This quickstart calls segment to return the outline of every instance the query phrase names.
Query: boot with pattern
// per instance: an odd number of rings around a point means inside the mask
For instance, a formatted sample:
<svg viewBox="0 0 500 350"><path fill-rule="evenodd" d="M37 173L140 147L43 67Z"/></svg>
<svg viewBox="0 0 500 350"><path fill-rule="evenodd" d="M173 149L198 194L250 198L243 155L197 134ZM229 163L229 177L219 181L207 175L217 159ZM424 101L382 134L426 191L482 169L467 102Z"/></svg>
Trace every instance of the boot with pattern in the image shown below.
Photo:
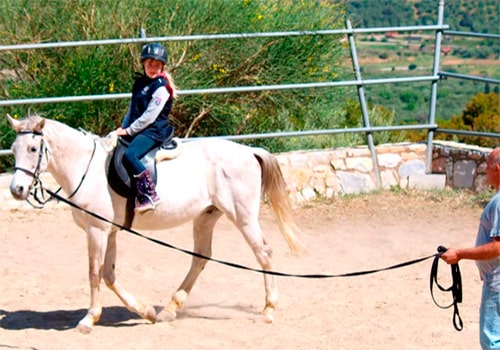
<svg viewBox="0 0 500 350"><path fill-rule="evenodd" d="M160 201L160 199L155 190L155 185L147 169L138 175L134 176L136 183L136 198L135 211L141 213L145 212L149 210L154 210L156 206Z"/></svg>

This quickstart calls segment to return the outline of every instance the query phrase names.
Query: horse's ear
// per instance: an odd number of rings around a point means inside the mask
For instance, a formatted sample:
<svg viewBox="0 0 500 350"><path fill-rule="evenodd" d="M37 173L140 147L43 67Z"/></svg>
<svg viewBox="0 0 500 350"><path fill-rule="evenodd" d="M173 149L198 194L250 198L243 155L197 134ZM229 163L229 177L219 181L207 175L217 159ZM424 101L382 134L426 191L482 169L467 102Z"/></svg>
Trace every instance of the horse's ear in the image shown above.
<svg viewBox="0 0 500 350"><path fill-rule="evenodd" d="M17 132L21 131L20 130L20 121L19 121L15 119L9 114L7 114L7 117L10 124L13 129Z"/></svg>
<svg viewBox="0 0 500 350"><path fill-rule="evenodd" d="M45 122L45 118L40 118L36 125L35 126L33 131L40 133L42 133L42 129L43 129Z"/></svg>

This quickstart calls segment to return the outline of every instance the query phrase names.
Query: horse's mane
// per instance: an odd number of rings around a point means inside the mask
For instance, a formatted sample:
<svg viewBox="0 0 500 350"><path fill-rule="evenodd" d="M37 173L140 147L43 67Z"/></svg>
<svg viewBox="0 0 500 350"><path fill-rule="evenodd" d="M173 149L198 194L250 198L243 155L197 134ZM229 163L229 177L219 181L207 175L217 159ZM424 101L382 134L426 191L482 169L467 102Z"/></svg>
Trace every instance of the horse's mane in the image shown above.
<svg viewBox="0 0 500 350"><path fill-rule="evenodd" d="M43 118L40 115L36 114L30 114L24 119L20 120L20 121L23 125L23 129L28 130L34 130L35 128L40 122Z"/></svg>
<svg viewBox="0 0 500 350"><path fill-rule="evenodd" d="M100 136L82 128L73 129L80 132L87 137L91 138L93 140L102 145L105 150L109 153L115 147L116 141L109 134L105 136ZM20 121L24 124L23 125L22 129L27 130L34 130L38 125L42 119L45 119L45 122L54 125L63 125L67 127L72 128L66 124L53 119L44 118L38 114L30 114L25 118Z"/></svg>

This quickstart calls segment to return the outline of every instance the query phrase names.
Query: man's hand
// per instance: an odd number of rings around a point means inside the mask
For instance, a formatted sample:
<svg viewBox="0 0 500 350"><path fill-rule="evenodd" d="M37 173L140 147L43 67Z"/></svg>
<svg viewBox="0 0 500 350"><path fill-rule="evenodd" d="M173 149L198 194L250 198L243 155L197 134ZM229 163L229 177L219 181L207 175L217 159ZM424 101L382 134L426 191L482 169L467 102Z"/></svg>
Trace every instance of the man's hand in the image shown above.
<svg viewBox="0 0 500 350"><path fill-rule="evenodd" d="M447 263L450 264L456 264L458 263L460 259L459 254L459 250L457 249L452 248L448 248L446 252L445 252L439 257L442 259Z"/></svg>

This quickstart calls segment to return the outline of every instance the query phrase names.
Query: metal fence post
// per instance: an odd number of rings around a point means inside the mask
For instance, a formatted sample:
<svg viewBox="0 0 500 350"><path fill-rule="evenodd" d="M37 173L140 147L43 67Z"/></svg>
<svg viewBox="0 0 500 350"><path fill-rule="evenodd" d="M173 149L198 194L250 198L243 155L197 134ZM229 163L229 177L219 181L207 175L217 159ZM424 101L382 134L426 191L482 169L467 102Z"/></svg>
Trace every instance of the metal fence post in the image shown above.
<svg viewBox="0 0 500 350"><path fill-rule="evenodd" d="M440 56L442 35L443 31L441 28L436 31L435 42L435 46L433 68L433 76L438 75L440 64ZM438 80L433 80L431 84L431 92L429 109L429 113L428 124L435 124L436 105L437 95L437 84ZM427 174L432 172L432 162L434 129L429 129L427 137L426 169ZM445 0L439 0L438 9L438 25L443 24L444 12L444 4Z"/></svg>
<svg viewBox="0 0 500 350"><path fill-rule="evenodd" d="M351 55L353 66L358 83L357 88L359 101L360 103L363 120L365 128L370 128L370 123L366 101L364 88L359 65L356 49L355 42L352 30L351 22L348 19L346 23L349 31L348 35ZM382 186L381 181L377 157L374 145L373 138L373 133L367 130L366 135L368 145L371 155L378 189Z"/></svg>

